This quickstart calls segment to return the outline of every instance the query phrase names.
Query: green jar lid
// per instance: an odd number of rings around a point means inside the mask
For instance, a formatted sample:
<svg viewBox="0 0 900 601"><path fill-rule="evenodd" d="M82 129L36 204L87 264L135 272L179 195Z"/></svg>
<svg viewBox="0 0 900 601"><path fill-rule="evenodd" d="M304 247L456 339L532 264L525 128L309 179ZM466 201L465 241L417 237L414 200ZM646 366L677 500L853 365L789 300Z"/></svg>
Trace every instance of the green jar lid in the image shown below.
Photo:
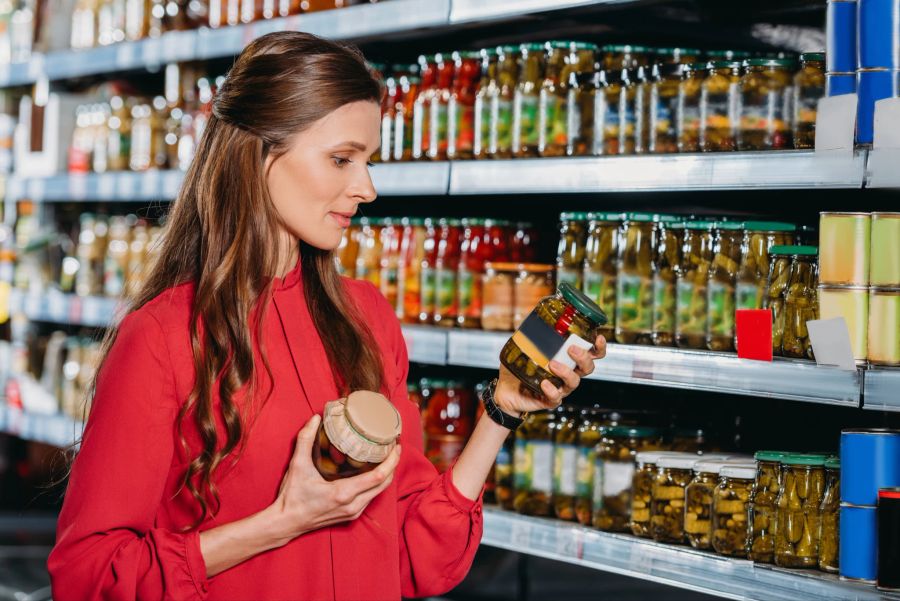
<svg viewBox="0 0 900 601"><path fill-rule="evenodd" d="M594 221L598 221L621 222L624 218L624 213L608 212L592 212L587 214L589 220Z"/></svg>
<svg viewBox="0 0 900 601"><path fill-rule="evenodd" d="M714 228L720 230L728 230L732 231L736 230L740 230L744 228L744 224L740 222L728 221L718 221L714 223Z"/></svg>
<svg viewBox="0 0 900 601"><path fill-rule="evenodd" d="M685 223L685 228L691 230L709 230L714 226L715 222L712 221L696 220L694 221L689 221Z"/></svg>
<svg viewBox="0 0 900 601"><path fill-rule="evenodd" d="M813 61L824 62L825 60L825 52L808 52L806 53L802 53L799 58L801 62L809 62Z"/></svg>
<svg viewBox="0 0 900 601"><path fill-rule="evenodd" d="M759 451L754 454L754 459L758 461L776 462L780 463L789 453L782 451L773 451L770 450L766 451Z"/></svg>
<svg viewBox="0 0 900 601"><path fill-rule="evenodd" d="M805 246L795 246L791 247L790 246L791 250L790 254L798 256L816 256L818 253L818 247L814 246Z"/></svg>
<svg viewBox="0 0 900 601"><path fill-rule="evenodd" d="M747 66L754 67L760 67L792 69L795 65L795 61L791 59L779 58L751 58L746 61Z"/></svg>
<svg viewBox="0 0 900 601"><path fill-rule="evenodd" d="M796 454L787 454L782 460L782 465L795 466L808 466L815 467L824 466L827 456L822 454L806 454L798 453Z"/></svg>
<svg viewBox="0 0 900 601"><path fill-rule="evenodd" d="M430 388L435 389L446 389L448 386L448 381L444 379L430 379L429 382Z"/></svg>
<svg viewBox="0 0 900 601"><path fill-rule="evenodd" d="M649 213L644 213L630 212L625 214L625 221L646 222L650 222L654 221L654 215Z"/></svg>
<svg viewBox="0 0 900 601"><path fill-rule="evenodd" d="M701 49L689 48L673 47L671 48L657 48L653 50L655 54L663 56L688 55L692 54L695 55L701 55Z"/></svg>
<svg viewBox="0 0 900 601"><path fill-rule="evenodd" d="M714 60L722 59L730 61L737 59L744 59L748 58L752 55L747 51L724 50L716 50L712 51L707 51L706 56Z"/></svg>
<svg viewBox="0 0 900 601"><path fill-rule="evenodd" d="M405 226L424 226L426 220L422 218L418 217L405 217L401 223Z"/></svg>
<svg viewBox="0 0 900 601"><path fill-rule="evenodd" d="M589 320L599 325L607 324L608 318L601 308L582 292L567 282L563 282L558 286L558 290L564 299Z"/></svg>
<svg viewBox="0 0 900 601"><path fill-rule="evenodd" d="M446 224L452 227L461 227L463 223L461 219L451 218L453 219L448 219L446 220Z"/></svg>
<svg viewBox="0 0 900 601"><path fill-rule="evenodd" d="M560 221L586 221L589 217L589 213L585 212L564 212L560 214Z"/></svg>
<svg viewBox="0 0 900 601"><path fill-rule="evenodd" d="M497 55L500 50L497 48L484 48L478 51L478 53L481 56L493 57Z"/></svg>
<svg viewBox="0 0 900 601"><path fill-rule="evenodd" d="M630 52L637 53L644 53L650 51L649 47L637 45L617 44L609 44L601 47L602 52L619 53L626 53Z"/></svg>
<svg viewBox="0 0 900 601"><path fill-rule="evenodd" d="M419 60L420 65L422 63L434 63L436 59L436 55L432 54L428 55L420 55L418 60Z"/></svg>
<svg viewBox="0 0 900 601"><path fill-rule="evenodd" d="M452 57L456 60L477 60L482 58L481 51L473 51L469 50L467 51L456 51L452 53Z"/></svg>
<svg viewBox="0 0 900 601"><path fill-rule="evenodd" d="M824 466L828 469L840 469L841 463L840 457L835 456L831 456L826 459Z"/></svg>
<svg viewBox="0 0 900 601"><path fill-rule="evenodd" d="M545 47L549 49L564 49L587 50L595 50L598 48L595 44L583 42L573 41L556 40L546 42Z"/></svg>
<svg viewBox="0 0 900 601"><path fill-rule="evenodd" d="M658 428L650 427L626 426L614 426L605 431L609 436L616 437L643 438L648 438L658 436L660 435L660 431Z"/></svg>
<svg viewBox="0 0 900 601"><path fill-rule="evenodd" d="M520 50L520 47L515 45L504 45L497 47L497 52L507 54L514 53Z"/></svg>
<svg viewBox="0 0 900 601"><path fill-rule="evenodd" d="M387 64L383 63L368 62L368 66L374 70L381 72L385 71Z"/></svg>
<svg viewBox="0 0 900 601"><path fill-rule="evenodd" d="M769 248L769 255L792 255L796 246L788 245L775 245Z"/></svg>
<svg viewBox="0 0 900 601"><path fill-rule="evenodd" d="M411 380L407 382L407 387L408 391L418 391L419 389L419 384L412 380Z"/></svg>
<svg viewBox="0 0 900 601"><path fill-rule="evenodd" d="M653 215L653 222L666 223L675 223L683 220L684 219L676 215L662 214L657 214Z"/></svg>
<svg viewBox="0 0 900 601"><path fill-rule="evenodd" d="M483 218L466 218L462 219L462 226L483 226L486 224L487 220Z"/></svg>
<svg viewBox="0 0 900 601"><path fill-rule="evenodd" d="M448 379L445 386L449 389L453 389L466 388L468 387L466 381L461 380Z"/></svg>
<svg viewBox="0 0 900 601"><path fill-rule="evenodd" d="M740 69L743 64L741 61L731 60L718 60L710 63L709 62L709 66L714 69Z"/></svg>
<svg viewBox="0 0 900 601"><path fill-rule="evenodd" d="M707 62L696 62L683 65L684 69L684 73L691 72L700 72L705 71L709 68L711 63Z"/></svg>
<svg viewBox="0 0 900 601"><path fill-rule="evenodd" d="M530 52L542 51L546 48L543 44L539 43L524 43L520 44L518 49L521 51Z"/></svg>
<svg viewBox="0 0 900 601"><path fill-rule="evenodd" d="M792 232L796 230L796 225L784 222L764 221L746 221L743 225L745 230L752 231L783 232Z"/></svg>

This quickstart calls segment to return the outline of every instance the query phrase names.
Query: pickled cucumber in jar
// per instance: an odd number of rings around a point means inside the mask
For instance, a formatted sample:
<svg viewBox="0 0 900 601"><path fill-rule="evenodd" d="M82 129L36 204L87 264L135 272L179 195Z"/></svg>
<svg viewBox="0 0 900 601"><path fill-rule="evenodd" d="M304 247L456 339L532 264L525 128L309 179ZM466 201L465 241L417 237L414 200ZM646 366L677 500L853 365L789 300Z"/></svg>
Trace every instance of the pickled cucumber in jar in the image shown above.
<svg viewBox="0 0 900 601"><path fill-rule="evenodd" d="M781 485L781 461L787 454L779 451L759 451L754 456L757 461L757 468L756 487L753 501L751 505L751 522L752 526L750 551L748 556L751 560L762 563L772 563L774 559L774 546L776 501Z"/></svg>
<svg viewBox="0 0 900 601"><path fill-rule="evenodd" d="M836 457L830 457L825 461L826 479L826 487L820 507L820 525L819 568L824 571L834 573L838 572L839 550L840 484L840 459Z"/></svg>
<svg viewBox="0 0 900 601"><path fill-rule="evenodd" d="M782 483L776 503L775 564L781 567L798 568L818 566L819 537L820 533L820 508L824 495L825 481L824 464L826 459L825 455L807 454L792 454L784 457L782 461Z"/></svg>
<svg viewBox="0 0 900 601"><path fill-rule="evenodd" d="M704 459L694 464L694 477L685 490L685 506L684 525L685 537L694 549L710 549L712 533L712 515L713 495L718 483L718 475L721 468L732 462L722 459Z"/></svg>
<svg viewBox="0 0 900 601"><path fill-rule="evenodd" d="M561 406L557 409L553 429L554 451L553 478L553 506L556 517L563 520L576 521L575 506L575 500L577 492L577 465L578 413L573 406Z"/></svg>
<svg viewBox="0 0 900 601"><path fill-rule="evenodd" d="M782 342L782 355L789 357L814 359L809 338L806 322L818 319L817 283L817 262L818 248L810 246L799 246L794 248L787 287L784 293L784 326Z"/></svg>
<svg viewBox="0 0 900 601"><path fill-rule="evenodd" d="M515 435L511 431L506 440L498 453L495 463L494 473L495 491L495 495L498 505L503 508L510 510L514 509L513 460L515 441Z"/></svg>
<svg viewBox="0 0 900 601"><path fill-rule="evenodd" d="M614 336L616 305L617 273L618 250L619 246L618 237L619 227L625 215L618 213L588 213L588 233L586 242L583 275L583 291L593 301L611 318L607 324L601 327L600 333L608 340L613 340Z"/></svg>
<svg viewBox="0 0 900 601"><path fill-rule="evenodd" d="M700 144L703 152L715 152L732 151L736 149L738 131L740 123L740 85L742 66L740 61L730 59L713 61L709 65L709 72L702 85L701 98L701 108L702 118L700 138Z"/></svg>
<svg viewBox="0 0 900 601"><path fill-rule="evenodd" d="M565 282L579 289L583 289L582 276L587 236L588 213L561 213L560 218L560 238L556 263L557 267L556 276L558 285Z"/></svg>
<svg viewBox="0 0 900 601"><path fill-rule="evenodd" d="M752 464L724 466L720 471L719 483L714 492L712 510L712 547L718 554L734 557L747 557L750 540L749 508L753 493L756 474L756 467Z"/></svg>
<svg viewBox="0 0 900 601"><path fill-rule="evenodd" d="M515 511L525 515L550 516L554 513L551 501L553 472L553 429L554 413L543 411L529 414L516 433L514 453L514 483L515 495L513 504Z"/></svg>
<svg viewBox="0 0 900 601"><path fill-rule="evenodd" d="M784 330L784 293L787 288L790 271L791 257L793 253L794 246L772 246L769 251L770 259L769 271L764 298L763 308L771 309L773 321L772 331L773 345L773 354L778 356L782 355L782 345Z"/></svg>
<svg viewBox="0 0 900 601"><path fill-rule="evenodd" d="M741 261L736 282L736 309L762 309L764 304L765 284L769 271L769 250L775 246L790 245L794 244L794 232L797 227L792 224L776 222L746 221L744 225L744 232L741 247Z"/></svg>
<svg viewBox="0 0 900 601"><path fill-rule="evenodd" d="M746 71L741 81L741 107L740 126L738 132L737 149L741 151L787 149L792 147L792 135L790 106L793 77L794 61L789 59L753 58L747 61Z"/></svg>
<svg viewBox="0 0 900 601"><path fill-rule="evenodd" d="M618 260L615 331L616 341L627 344L652 344L653 294L652 265L652 241L654 222L659 216L643 213L628 213L620 229L620 244Z"/></svg>
<svg viewBox="0 0 900 601"><path fill-rule="evenodd" d="M592 521L592 502L594 482L594 466L596 459L596 448L602 439L603 428L609 424L605 417L605 413L596 405L594 408L582 410L581 415L581 422L578 428L577 443L577 473L575 508L577 520L583 525L590 525Z"/></svg>
<svg viewBox="0 0 900 601"><path fill-rule="evenodd" d="M733 222L717 222L714 229L713 251L714 255L710 267L707 294L707 301L706 348L715 351L727 351L734 350L735 326L735 292L736 278L741 254L742 224Z"/></svg>
<svg viewBox="0 0 900 601"><path fill-rule="evenodd" d="M619 532L626 532L631 518L631 498L632 484L635 466L634 459L638 452L658 449L661 443L661 432L655 428L643 427L615 426L607 430L598 446L594 468L593 514L592 521L593 526L601 530Z"/></svg>
<svg viewBox="0 0 900 601"><path fill-rule="evenodd" d="M676 287L676 343L681 348L706 349L707 296L708 278L713 256L713 240L711 230L714 222L704 221L692 221L686 223Z"/></svg>
<svg viewBox="0 0 900 601"><path fill-rule="evenodd" d="M677 273L680 265L680 254L684 236L684 223L669 216L661 216L660 220L655 224L653 242L653 297L652 340L655 346L675 346L676 294Z"/></svg>
<svg viewBox="0 0 900 601"><path fill-rule="evenodd" d="M700 151L701 121L701 87L706 76L706 63L693 63L683 66L682 79L679 86L677 116L678 151L684 153Z"/></svg>
<svg viewBox="0 0 900 601"><path fill-rule="evenodd" d="M658 470L652 489L652 498L650 512L650 527L652 538L658 542L683 543L685 536L685 521L686 489L693 479L693 468L700 458L697 454L680 455L664 455L657 462Z"/></svg>
<svg viewBox="0 0 900 601"><path fill-rule="evenodd" d="M645 538L651 538L650 524L651 520L650 512L652 499L653 485L657 475L657 463L661 457L670 453L664 451L645 451L636 454L635 461L636 466L632 482L631 519L629 523L629 527L634 535Z"/></svg>

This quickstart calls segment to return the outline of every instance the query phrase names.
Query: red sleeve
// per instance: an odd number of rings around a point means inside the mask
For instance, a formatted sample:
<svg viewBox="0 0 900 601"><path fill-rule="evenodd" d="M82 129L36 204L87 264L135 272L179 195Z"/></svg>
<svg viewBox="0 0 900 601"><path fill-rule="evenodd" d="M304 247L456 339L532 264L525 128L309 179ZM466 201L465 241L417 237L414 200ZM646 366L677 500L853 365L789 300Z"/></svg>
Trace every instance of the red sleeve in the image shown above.
<svg viewBox="0 0 900 601"><path fill-rule="evenodd" d="M483 526L481 497L474 501L464 496L452 482L452 468L441 475L425 456L417 406L409 401L406 381L409 369L407 350L398 321L388 302L373 288L377 312L383 325L390 354L383 357L391 363L386 370L391 401L400 409L404 419L404 431L401 437L403 452L396 474L400 531L401 592L403 597L423 597L442 594L459 584L469 571L482 537Z"/></svg>
<svg viewBox="0 0 900 601"><path fill-rule="evenodd" d="M198 531L185 533L154 527L177 442L175 426L178 409L173 370L164 335L157 319L145 309L126 316L100 375L82 445L75 461L58 524L56 544L48 560L53 598L58 601L96 599L199 599L207 597L206 566L200 551Z"/></svg>

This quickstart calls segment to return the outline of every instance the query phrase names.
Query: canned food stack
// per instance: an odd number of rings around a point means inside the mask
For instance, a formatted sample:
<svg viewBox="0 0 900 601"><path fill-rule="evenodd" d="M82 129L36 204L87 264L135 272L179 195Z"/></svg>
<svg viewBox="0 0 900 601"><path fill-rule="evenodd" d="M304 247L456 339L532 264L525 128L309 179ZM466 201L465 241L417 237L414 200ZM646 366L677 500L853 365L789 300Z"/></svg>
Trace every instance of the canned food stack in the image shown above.
<svg viewBox="0 0 900 601"><path fill-rule="evenodd" d="M841 432L841 496L840 519L840 576L845 579L875 582L878 574L877 551L878 547L877 508L880 489L900 486L900 431L880 429L850 429Z"/></svg>
<svg viewBox="0 0 900 601"><path fill-rule="evenodd" d="M857 70L859 98L857 126L857 142L862 143L872 143L874 134L874 118L875 104L878 100L900 96L900 13L900 0L859 0L858 27L859 65Z"/></svg>
<svg viewBox="0 0 900 601"><path fill-rule="evenodd" d="M826 95L830 97L856 92L857 50L857 0L829 0L827 7L826 28L827 42L826 59Z"/></svg>

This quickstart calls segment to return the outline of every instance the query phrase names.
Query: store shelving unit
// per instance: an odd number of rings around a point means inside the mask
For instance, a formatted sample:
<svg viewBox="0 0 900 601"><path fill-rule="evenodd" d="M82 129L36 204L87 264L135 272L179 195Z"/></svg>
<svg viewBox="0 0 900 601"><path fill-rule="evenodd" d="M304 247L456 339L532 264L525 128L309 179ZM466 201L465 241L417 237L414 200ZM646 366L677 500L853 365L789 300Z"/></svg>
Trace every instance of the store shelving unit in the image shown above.
<svg viewBox="0 0 900 601"><path fill-rule="evenodd" d="M53 415L27 412L21 409L2 404L0 404L0 431L28 440L51 445L62 448L66 448L72 445L80 435L83 429L83 423L61 414Z"/></svg>
<svg viewBox="0 0 900 601"><path fill-rule="evenodd" d="M845 582L836 577L815 571L785 570L740 559L731 559L683 546L661 544L631 536L607 533L556 520L528 517L494 508L486 508L482 544L656 582L723 598L766 601L820 601L853 599L857 601L896 600L900 595L878 591L874 586Z"/></svg>
<svg viewBox="0 0 900 601"><path fill-rule="evenodd" d="M872 410L900 412L900 369L875 369L866 370L864 381L865 398L863 408Z"/></svg>

